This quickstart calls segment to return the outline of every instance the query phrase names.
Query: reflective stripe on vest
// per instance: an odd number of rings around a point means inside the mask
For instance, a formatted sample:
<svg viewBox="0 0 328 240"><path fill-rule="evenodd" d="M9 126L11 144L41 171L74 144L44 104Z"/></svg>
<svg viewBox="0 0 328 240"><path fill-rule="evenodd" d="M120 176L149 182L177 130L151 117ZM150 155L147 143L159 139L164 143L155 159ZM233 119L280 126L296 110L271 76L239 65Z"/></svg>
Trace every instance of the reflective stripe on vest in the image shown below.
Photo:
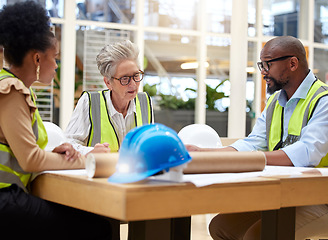
<svg viewBox="0 0 328 240"><path fill-rule="evenodd" d="M152 121L151 103L150 102L149 96L147 93L143 92L139 92L134 100L135 101L137 117L136 119L137 123L136 125L139 126L145 125L151 123Z"/></svg>
<svg viewBox="0 0 328 240"><path fill-rule="evenodd" d="M89 117L91 125L87 145L90 146L95 146L95 144L107 142L112 152L118 152L120 145L117 134L114 127L113 122L108 112L107 102L104 94L110 90L104 90L97 92L86 92L89 97ZM152 122L152 109L149 95L143 92L137 94L136 99L134 99L136 107L135 122L136 126L141 126Z"/></svg>
<svg viewBox="0 0 328 240"><path fill-rule="evenodd" d="M26 185L28 184L31 174L26 172L22 170L16 159L11 152L9 147L4 146L6 145L0 144L0 179L1 183L0 184L0 188L3 187L9 186L14 183L25 190L26 190Z"/></svg>
<svg viewBox="0 0 328 240"><path fill-rule="evenodd" d="M320 98L328 94L328 86L319 80L318 80L313 83L305 99L300 99L295 108L289 122L288 127L288 133L287 137L284 142L282 139L283 108L278 102L278 93L276 93L269 98L266 109L266 133L268 150L272 151L292 144L300 139L301 130L306 126L311 117L313 113L317 103ZM328 166L328 154L320 160L321 161L317 167Z"/></svg>
<svg viewBox="0 0 328 240"><path fill-rule="evenodd" d="M33 115L32 122L32 128L36 138L38 146L42 149L46 149L45 148L48 142L48 138L47 133L45 128L41 117L39 113L38 109L36 109ZM36 100L35 102L34 94L31 88L30 89L32 99L35 105L36 105Z"/></svg>
<svg viewBox="0 0 328 240"><path fill-rule="evenodd" d="M31 174L27 172L23 171L13 153L8 145L0 143L0 188L7 187L12 184L16 184L27 192L26 187L29 181ZM33 115L32 122L31 121L33 132L36 137L37 144L43 149L46 145L48 140L45 128L42 122L41 116L39 114L37 108ZM0 80L10 77L11 79L16 77L2 69L0 73ZM35 105L34 93L30 87L31 97Z"/></svg>

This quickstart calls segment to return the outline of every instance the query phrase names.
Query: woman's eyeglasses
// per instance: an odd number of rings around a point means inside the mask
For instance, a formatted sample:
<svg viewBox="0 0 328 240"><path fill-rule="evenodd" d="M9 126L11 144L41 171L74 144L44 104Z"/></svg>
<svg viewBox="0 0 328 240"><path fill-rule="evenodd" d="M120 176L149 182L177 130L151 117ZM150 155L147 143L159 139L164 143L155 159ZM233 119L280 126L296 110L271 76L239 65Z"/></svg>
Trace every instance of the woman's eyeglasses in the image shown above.
<svg viewBox="0 0 328 240"><path fill-rule="evenodd" d="M138 71L140 72L138 72L132 76L124 76L120 78L111 77L113 78L111 79L119 80L121 84L121 85L125 86L129 84L132 78L135 82L139 82L142 81L144 74L144 72L140 70Z"/></svg>

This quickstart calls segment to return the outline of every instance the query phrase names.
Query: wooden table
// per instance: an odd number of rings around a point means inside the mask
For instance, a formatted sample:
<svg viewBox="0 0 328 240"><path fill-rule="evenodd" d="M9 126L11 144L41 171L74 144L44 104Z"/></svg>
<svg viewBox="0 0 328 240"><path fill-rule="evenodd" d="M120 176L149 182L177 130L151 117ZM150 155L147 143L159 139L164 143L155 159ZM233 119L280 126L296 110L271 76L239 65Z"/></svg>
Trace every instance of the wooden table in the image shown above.
<svg viewBox="0 0 328 240"><path fill-rule="evenodd" d="M264 211L262 215L262 225L264 221L264 227L262 226L262 239L272 240L275 239L295 239L295 232L292 230L295 229L295 207L302 206L324 204L328 204L328 193L324 190L327 188L328 180L328 176L322 176L317 172L313 172L300 175L288 176L275 176L276 179L279 179L281 192L280 209L269 211Z"/></svg>
<svg viewBox="0 0 328 240"><path fill-rule="evenodd" d="M88 179L87 177L71 175L43 174L35 179L32 185L32 194L44 199L124 221L128 221L133 233L132 239L164 239L179 240L190 239L190 216L195 214L244 212L251 211L263 211L262 239L268 240L273 239L292 239L294 231L295 206L328 203L328 192L323 192L328 183L328 177L321 177L317 175L312 175L293 177L280 177L268 178L260 177L228 183L216 184L199 188L190 183L172 183L153 180L132 184L109 184L106 179ZM287 220L288 224L280 224L282 220Z"/></svg>

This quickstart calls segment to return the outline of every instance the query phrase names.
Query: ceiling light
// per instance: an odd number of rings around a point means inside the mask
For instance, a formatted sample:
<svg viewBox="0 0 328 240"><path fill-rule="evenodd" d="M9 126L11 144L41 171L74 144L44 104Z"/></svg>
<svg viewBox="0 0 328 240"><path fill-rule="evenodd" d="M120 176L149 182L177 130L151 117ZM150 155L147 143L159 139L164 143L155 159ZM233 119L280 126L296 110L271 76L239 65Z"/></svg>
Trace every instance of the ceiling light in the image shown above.
<svg viewBox="0 0 328 240"><path fill-rule="evenodd" d="M253 67L246 67L246 72L249 73L254 73L255 72L255 68Z"/></svg>
<svg viewBox="0 0 328 240"><path fill-rule="evenodd" d="M183 70L190 69L195 69L199 67L199 63L197 62L185 62L187 63L182 63L181 65L181 69L185 69ZM205 62L205 66L206 68L209 67L209 63L207 62Z"/></svg>

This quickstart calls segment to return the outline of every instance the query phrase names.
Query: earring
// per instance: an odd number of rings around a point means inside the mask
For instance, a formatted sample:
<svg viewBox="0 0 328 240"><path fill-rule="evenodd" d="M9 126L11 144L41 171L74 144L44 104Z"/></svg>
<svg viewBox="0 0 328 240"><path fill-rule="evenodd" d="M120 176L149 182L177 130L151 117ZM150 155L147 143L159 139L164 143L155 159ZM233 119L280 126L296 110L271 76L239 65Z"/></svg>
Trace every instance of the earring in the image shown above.
<svg viewBox="0 0 328 240"><path fill-rule="evenodd" d="M40 65L38 65L36 71L37 82L38 80L39 82L40 69Z"/></svg>

